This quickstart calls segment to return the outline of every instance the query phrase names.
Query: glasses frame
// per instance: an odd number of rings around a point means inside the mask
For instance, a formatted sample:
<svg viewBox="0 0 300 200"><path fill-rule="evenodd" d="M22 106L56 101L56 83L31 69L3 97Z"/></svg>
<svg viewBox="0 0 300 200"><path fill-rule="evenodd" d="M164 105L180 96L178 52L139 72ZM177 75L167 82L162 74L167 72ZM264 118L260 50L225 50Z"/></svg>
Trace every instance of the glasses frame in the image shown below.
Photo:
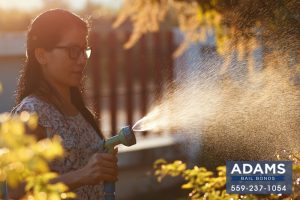
<svg viewBox="0 0 300 200"><path fill-rule="evenodd" d="M70 59L76 60L82 55L86 56L84 57L88 59L89 59L91 55L91 51L92 51L91 47L81 47L77 45L72 45L74 46L56 46L52 48L55 49L64 49L68 51L68 55ZM78 53L75 54L77 55L72 54L75 52L76 52L76 51L72 51L75 49L73 48L76 48L80 50L81 51L77 51Z"/></svg>

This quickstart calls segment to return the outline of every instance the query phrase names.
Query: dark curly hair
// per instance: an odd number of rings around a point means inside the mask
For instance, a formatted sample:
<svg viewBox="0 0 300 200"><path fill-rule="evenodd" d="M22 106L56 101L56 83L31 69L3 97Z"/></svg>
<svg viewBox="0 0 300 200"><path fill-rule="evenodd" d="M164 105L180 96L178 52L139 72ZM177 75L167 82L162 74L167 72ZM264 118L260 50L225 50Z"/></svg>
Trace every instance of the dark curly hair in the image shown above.
<svg viewBox="0 0 300 200"><path fill-rule="evenodd" d="M37 60L34 53L36 48L43 48L48 51L52 50L57 43L59 43L64 33L72 27L76 26L86 31L86 35L88 36L89 30L89 23L75 14L62 9L51 9L37 16L31 23L28 29L27 36L27 43L25 64L20 74L20 75L16 92L16 104L18 105L23 99L29 95L34 95L43 99L50 103L54 106L63 114L59 106L59 96L57 92L46 80L43 75L40 64ZM83 90L82 83L80 87L70 87L71 100L74 105L102 138L104 138L92 113L87 108L84 103L82 95Z"/></svg>

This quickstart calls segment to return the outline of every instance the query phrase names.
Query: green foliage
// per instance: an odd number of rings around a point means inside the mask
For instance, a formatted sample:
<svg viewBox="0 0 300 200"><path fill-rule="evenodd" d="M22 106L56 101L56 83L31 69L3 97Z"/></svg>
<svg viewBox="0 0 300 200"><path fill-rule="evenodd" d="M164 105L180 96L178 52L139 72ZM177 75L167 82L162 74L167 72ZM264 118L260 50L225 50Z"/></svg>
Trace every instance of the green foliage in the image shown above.
<svg viewBox="0 0 300 200"><path fill-rule="evenodd" d="M293 170L294 182L293 193L291 196L271 195L259 195L261 196L253 195L248 195L226 194L226 166L220 166L216 168L216 173L210 171L203 167L199 167L195 166L193 169L187 169L186 164L181 161L175 161L172 163L167 163L164 159L160 159L154 162L155 175L160 183L164 177L169 176L175 177L180 176L186 181L182 186L181 185L182 189L191 190L189 194L189 198L193 200L208 199L217 200L221 200L225 199L230 200L245 199L249 200L264 199L296 199L300 197L299 189L300 179L300 170L300 164L293 164Z"/></svg>
<svg viewBox="0 0 300 200"><path fill-rule="evenodd" d="M122 8L113 26L118 27L127 20L131 21L133 25L133 32L130 38L124 45L125 48L131 48L144 34L158 31L163 21L168 19L168 15L176 22L176 26L185 34L183 41L174 53L174 57L180 56L189 46L191 44L195 42L203 42L207 40L207 36L213 31L216 33L217 49L219 53L224 53L224 48L225 44L228 39L228 30L221 24L222 16L216 9L211 6L209 10L207 4L199 4L195 1L178 1L174 0L166 1L165 0L161 1L153 0L155 1L141 0L125 0ZM212 1L213 6L217 1Z"/></svg>
<svg viewBox="0 0 300 200"><path fill-rule="evenodd" d="M133 26L133 32L129 40L125 43L124 48L130 48L146 33L156 32L165 26L164 22L169 20L184 33L184 39L174 54L175 57L180 55L188 48L191 43L205 41L208 34L214 32L216 48L219 54L224 55L228 50L235 46L238 40L242 39L244 44L251 44L251 40L255 39L259 42L253 35L260 36L272 44L275 39L285 50L287 42L292 47L299 50L299 46L297 42L300 31L300 23L298 15L299 8L297 0L292 0L286 1L280 0L276 1L272 0L213 0L209 1L197 0L125 0L114 26L117 27L127 20L131 22ZM257 30L264 30L259 32Z"/></svg>
<svg viewBox="0 0 300 200"><path fill-rule="evenodd" d="M63 149L60 143L60 138L56 137L52 139L45 139L38 142L33 135L25 134L27 130L33 131L37 126L37 115L31 115L26 112L22 112L20 115L12 116L6 113L0 115L0 181L6 181L11 188L16 187L21 183L25 182L26 186L25 187L26 194L24 198L27 199L51 199L53 200L74 197L75 193L67 192L67 186L61 183L52 184L48 183L49 180L55 178L57 174L49 171L48 163L57 158L63 155Z"/></svg>

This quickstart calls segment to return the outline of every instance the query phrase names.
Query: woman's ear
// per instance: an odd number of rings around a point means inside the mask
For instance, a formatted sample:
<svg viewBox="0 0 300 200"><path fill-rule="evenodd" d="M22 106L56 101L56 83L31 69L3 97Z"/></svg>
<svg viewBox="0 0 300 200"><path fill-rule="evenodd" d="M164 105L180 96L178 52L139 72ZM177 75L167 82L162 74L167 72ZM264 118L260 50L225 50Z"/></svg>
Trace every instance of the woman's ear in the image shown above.
<svg viewBox="0 0 300 200"><path fill-rule="evenodd" d="M42 48L36 48L34 52L35 54L35 56L40 65L46 65L47 63L46 50Z"/></svg>

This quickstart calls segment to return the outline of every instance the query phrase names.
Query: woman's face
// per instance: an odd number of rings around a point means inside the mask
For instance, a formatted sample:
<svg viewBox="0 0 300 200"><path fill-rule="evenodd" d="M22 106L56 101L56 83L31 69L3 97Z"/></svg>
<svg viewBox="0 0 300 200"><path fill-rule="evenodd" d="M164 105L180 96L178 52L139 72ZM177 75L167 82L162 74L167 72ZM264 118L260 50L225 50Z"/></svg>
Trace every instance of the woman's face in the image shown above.
<svg viewBox="0 0 300 200"><path fill-rule="evenodd" d="M83 76L83 72L87 61L87 57L84 50L86 49L87 45L86 34L85 30L78 28L67 29L61 40L52 50L45 52L46 64L42 66L44 75L47 80L54 84L66 87L79 86Z"/></svg>

